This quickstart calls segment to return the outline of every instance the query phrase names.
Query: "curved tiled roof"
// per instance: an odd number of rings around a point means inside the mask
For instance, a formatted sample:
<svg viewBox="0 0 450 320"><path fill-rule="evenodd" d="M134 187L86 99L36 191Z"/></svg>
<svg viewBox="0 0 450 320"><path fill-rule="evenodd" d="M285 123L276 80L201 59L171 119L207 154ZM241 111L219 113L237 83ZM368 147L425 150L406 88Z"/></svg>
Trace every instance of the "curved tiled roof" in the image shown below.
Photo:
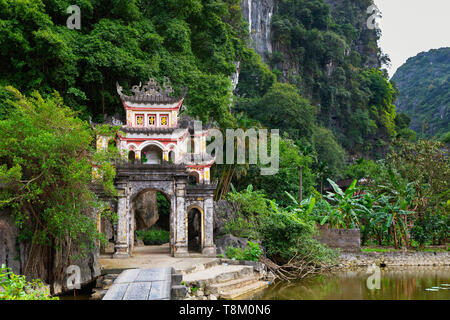
<svg viewBox="0 0 450 320"><path fill-rule="evenodd" d="M128 96L123 94L122 91L123 88L116 82L117 92L122 100L129 102L137 103L158 104L172 104L178 102L184 98L187 92L187 88L183 89L182 95L174 97L170 95L174 92L173 91L170 82L166 77L162 88L154 79L151 79L146 83L142 86L142 84L136 85L132 87L133 96Z"/></svg>

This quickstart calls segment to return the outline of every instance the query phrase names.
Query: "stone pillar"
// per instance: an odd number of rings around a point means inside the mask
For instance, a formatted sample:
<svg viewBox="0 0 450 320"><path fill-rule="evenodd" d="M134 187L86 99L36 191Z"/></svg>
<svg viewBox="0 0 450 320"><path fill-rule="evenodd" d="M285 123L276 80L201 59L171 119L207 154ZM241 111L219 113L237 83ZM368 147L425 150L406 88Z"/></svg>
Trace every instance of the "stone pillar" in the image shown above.
<svg viewBox="0 0 450 320"><path fill-rule="evenodd" d="M117 212L118 217L117 228L117 236L115 246L115 252L113 258L129 258L129 248L127 230L128 232L128 213L127 198L126 194L125 189L118 189L118 193L119 193L118 197Z"/></svg>
<svg viewBox="0 0 450 320"><path fill-rule="evenodd" d="M204 200L204 238L203 236L204 241L203 245L202 254L206 256L216 256L216 250L214 246L213 239L213 230L214 226L213 213L213 200L212 196L210 196Z"/></svg>
<svg viewBox="0 0 450 320"><path fill-rule="evenodd" d="M139 150L134 150L135 152L135 159L137 163L140 163L141 161L141 151Z"/></svg>
<svg viewBox="0 0 450 320"><path fill-rule="evenodd" d="M176 208L175 215L176 213L175 224L175 243L173 253L174 257L184 257L189 255L188 250L187 225L187 214L185 208L185 188L186 184L182 182L177 182L175 190L176 200Z"/></svg>

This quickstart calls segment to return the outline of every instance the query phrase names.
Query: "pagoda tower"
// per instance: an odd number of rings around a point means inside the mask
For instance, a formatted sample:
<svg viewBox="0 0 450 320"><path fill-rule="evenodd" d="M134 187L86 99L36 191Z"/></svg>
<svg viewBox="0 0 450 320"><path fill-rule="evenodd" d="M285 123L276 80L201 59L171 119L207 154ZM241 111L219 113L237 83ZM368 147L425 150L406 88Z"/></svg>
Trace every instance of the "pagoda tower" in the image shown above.
<svg viewBox="0 0 450 320"><path fill-rule="evenodd" d="M130 96L123 94L121 85L117 84L117 90L126 113L126 123L121 129L122 134L118 135L118 147L122 154L128 158L130 162L146 164L161 164L166 163L185 164L189 173L190 179L197 183L210 184L210 169L214 162L214 158L206 154L206 137L209 131L200 127L200 131L194 128L194 120L186 116L180 117L179 113L182 109L184 100L187 91L185 88L180 96L173 96L173 90L168 79L166 78L162 87L153 78L143 85L132 87Z"/></svg>

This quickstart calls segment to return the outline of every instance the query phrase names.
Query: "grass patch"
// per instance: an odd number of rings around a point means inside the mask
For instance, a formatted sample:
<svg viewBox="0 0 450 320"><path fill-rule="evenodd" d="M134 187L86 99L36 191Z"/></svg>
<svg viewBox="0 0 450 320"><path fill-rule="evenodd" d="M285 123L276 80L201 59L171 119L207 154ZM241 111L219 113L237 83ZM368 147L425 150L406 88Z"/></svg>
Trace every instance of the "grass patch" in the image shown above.
<svg viewBox="0 0 450 320"><path fill-rule="evenodd" d="M396 252L401 251L400 249L386 248L362 248L361 251L364 252Z"/></svg>
<svg viewBox="0 0 450 320"><path fill-rule="evenodd" d="M143 240L144 244L147 245L159 245L167 243L170 241L170 232L166 230L158 229L157 229L153 227L151 229L147 230L142 230L136 231L137 238Z"/></svg>

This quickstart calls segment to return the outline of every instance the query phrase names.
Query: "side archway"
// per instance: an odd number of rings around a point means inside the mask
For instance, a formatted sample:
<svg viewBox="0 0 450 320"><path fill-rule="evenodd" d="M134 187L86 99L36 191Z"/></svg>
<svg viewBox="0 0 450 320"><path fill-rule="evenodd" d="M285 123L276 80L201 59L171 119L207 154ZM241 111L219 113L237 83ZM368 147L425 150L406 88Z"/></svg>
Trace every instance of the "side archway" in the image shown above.
<svg viewBox="0 0 450 320"><path fill-rule="evenodd" d="M204 213L202 208L199 205L195 204L188 207L187 212L187 219L188 223L187 226L187 232L188 248L189 252L201 253L203 248L204 238Z"/></svg>

